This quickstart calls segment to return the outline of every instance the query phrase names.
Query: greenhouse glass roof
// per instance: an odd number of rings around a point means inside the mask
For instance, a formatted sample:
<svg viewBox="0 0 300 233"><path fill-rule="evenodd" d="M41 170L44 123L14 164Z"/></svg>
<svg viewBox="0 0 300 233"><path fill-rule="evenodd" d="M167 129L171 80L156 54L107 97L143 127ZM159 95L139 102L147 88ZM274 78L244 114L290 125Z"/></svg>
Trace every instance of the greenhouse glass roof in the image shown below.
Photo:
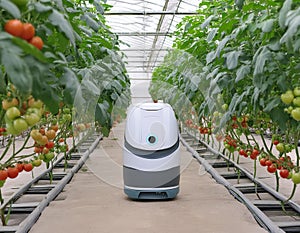
<svg viewBox="0 0 300 233"><path fill-rule="evenodd" d="M125 60L128 72L132 80L137 78L143 80L151 78L151 74L154 68L162 61L164 56L172 46L173 40L172 35L177 25L184 16L195 14L201 0L154 0L150 1L142 0L107 0L107 4L112 5L111 11L106 12L106 19L112 31L119 35L119 39L125 43L121 45L121 51L123 51L127 57Z"/></svg>
<svg viewBox="0 0 300 233"><path fill-rule="evenodd" d="M195 14L201 0L113 0L107 0L107 4L112 6L111 10L105 14L107 22L113 32L117 34L120 40L125 43L120 45L121 50L126 56L125 60L127 69L131 82L132 103L137 103L151 100L148 90L153 71L162 61L167 52L172 48L173 40L172 34L176 28L176 26L185 16Z"/></svg>

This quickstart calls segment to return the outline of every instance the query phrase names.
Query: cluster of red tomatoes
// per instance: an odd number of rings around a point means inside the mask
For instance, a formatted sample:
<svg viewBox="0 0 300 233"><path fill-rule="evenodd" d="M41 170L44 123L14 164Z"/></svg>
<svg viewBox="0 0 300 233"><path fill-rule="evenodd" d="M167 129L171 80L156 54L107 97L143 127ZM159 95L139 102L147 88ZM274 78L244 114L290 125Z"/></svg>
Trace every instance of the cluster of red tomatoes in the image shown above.
<svg viewBox="0 0 300 233"><path fill-rule="evenodd" d="M44 161L45 162L50 162L55 156L54 150L55 144L54 140L56 137L58 129L58 125L52 125L52 126L47 129L46 129L42 127L39 129L32 129L30 133L31 138L35 141L34 148L34 152L38 154L38 158ZM59 139L59 142L64 142L64 139Z"/></svg>
<svg viewBox="0 0 300 233"><path fill-rule="evenodd" d="M200 134L211 134L211 128L209 127L205 127L201 126L197 129L199 129Z"/></svg>
<svg viewBox="0 0 300 233"><path fill-rule="evenodd" d="M256 160L260 153L260 150L253 148L254 149L250 148L248 149L240 149L239 151L239 155L244 156L246 159L249 156L251 159Z"/></svg>
<svg viewBox="0 0 300 233"><path fill-rule="evenodd" d="M4 28L6 32L12 35L23 39L27 41L34 46L40 50L42 49L44 44L42 39L38 36L35 36L35 27L30 23L24 23L17 19L12 19L10 20L9 20L5 23Z"/></svg>
<svg viewBox="0 0 300 233"><path fill-rule="evenodd" d="M241 126L243 128L248 128L248 117L246 116L239 117L233 116L232 118L232 122L231 127L234 129L236 129L240 127Z"/></svg>
<svg viewBox="0 0 300 233"><path fill-rule="evenodd" d="M227 149L232 153L236 150L237 146L237 140L233 139L230 135L226 135L224 141L223 139L224 147Z"/></svg>
<svg viewBox="0 0 300 233"><path fill-rule="evenodd" d="M36 167L40 166L42 162L41 161L41 160L36 158L36 159L29 161L19 162L13 165L11 165L6 168L1 169L0 172L0 187L2 187L6 179L9 178L13 179L17 177L20 172L24 171L28 172L32 171L33 168Z"/></svg>
<svg viewBox="0 0 300 233"><path fill-rule="evenodd" d="M192 119L189 119L185 121L185 124L188 126L186 127L192 128L196 128L194 129L198 128L198 126L194 124Z"/></svg>

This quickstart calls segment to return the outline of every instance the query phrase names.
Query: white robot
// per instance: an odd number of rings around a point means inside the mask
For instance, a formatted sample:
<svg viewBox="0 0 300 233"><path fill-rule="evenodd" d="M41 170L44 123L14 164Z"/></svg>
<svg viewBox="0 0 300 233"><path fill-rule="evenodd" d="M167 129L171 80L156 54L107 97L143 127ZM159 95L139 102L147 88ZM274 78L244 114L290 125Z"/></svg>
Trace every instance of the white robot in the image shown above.
<svg viewBox="0 0 300 233"><path fill-rule="evenodd" d="M169 104L161 103L141 103L143 104L132 105L128 111L125 132L123 156L123 166L124 192L132 199L170 199L175 198L179 191L180 169L179 142L179 131L175 115L173 110Z"/></svg>

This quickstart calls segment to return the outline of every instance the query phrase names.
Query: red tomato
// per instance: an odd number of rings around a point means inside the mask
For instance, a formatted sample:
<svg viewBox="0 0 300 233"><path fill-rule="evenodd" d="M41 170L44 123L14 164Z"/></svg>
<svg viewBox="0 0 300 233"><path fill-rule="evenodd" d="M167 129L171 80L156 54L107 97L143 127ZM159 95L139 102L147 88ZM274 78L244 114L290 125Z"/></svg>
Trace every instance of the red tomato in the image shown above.
<svg viewBox="0 0 300 233"><path fill-rule="evenodd" d="M254 156L258 156L260 153L260 151L256 149L255 148L252 152L252 153Z"/></svg>
<svg viewBox="0 0 300 233"><path fill-rule="evenodd" d="M2 181L7 179L8 175L8 174L7 170L0 170L0 180Z"/></svg>
<svg viewBox="0 0 300 233"><path fill-rule="evenodd" d="M289 174L289 171L286 169L281 169L279 173L282 178L288 178Z"/></svg>
<svg viewBox="0 0 300 233"><path fill-rule="evenodd" d="M18 163L15 165L19 172L22 172L24 167L23 168L23 164L22 163Z"/></svg>
<svg viewBox="0 0 300 233"><path fill-rule="evenodd" d="M49 149L53 148L55 144L54 143L53 141L48 141L45 146L45 147Z"/></svg>
<svg viewBox="0 0 300 233"><path fill-rule="evenodd" d="M275 164L271 164L271 165L267 167L268 172L273 173L277 170L277 168Z"/></svg>
<svg viewBox="0 0 300 233"><path fill-rule="evenodd" d="M20 37L25 40L29 40L32 39L35 34L35 30L34 26L30 23L24 23L23 26L23 31Z"/></svg>
<svg viewBox="0 0 300 233"><path fill-rule="evenodd" d="M247 156L247 154L245 150L244 149L240 149L239 152L239 154L243 156Z"/></svg>
<svg viewBox="0 0 300 233"><path fill-rule="evenodd" d="M29 41L30 45L31 44L40 50L41 50L44 44L42 39L40 37L36 36L35 36L30 40Z"/></svg>
<svg viewBox="0 0 300 233"><path fill-rule="evenodd" d="M26 172L30 172L33 168L33 165L30 163L24 163L24 169Z"/></svg>
<svg viewBox="0 0 300 233"><path fill-rule="evenodd" d="M20 20L16 19L12 19L12 20L7 21L4 27L5 31L10 34L14 36L20 37L23 32L23 24Z"/></svg>
<svg viewBox="0 0 300 233"><path fill-rule="evenodd" d="M275 145L279 144L279 141L278 140L274 140L273 143Z"/></svg>
<svg viewBox="0 0 300 233"><path fill-rule="evenodd" d="M266 161L268 161L264 158L260 159L260 162L261 166L266 166Z"/></svg>
<svg viewBox="0 0 300 233"><path fill-rule="evenodd" d="M43 148L37 146L34 148L34 152L37 153L42 153L43 149Z"/></svg>
<svg viewBox="0 0 300 233"><path fill-rule="evenodd" d="M265 165L268 166L272 165L274 163L270 160L266 160Z"/></svg>
<svg viewBox="0 0 300 233"><path fill-rule="evenodd" d="M15 167L8 167L7 169L8 177L12 179L17 177L18 176L19 170Z"/></svg>

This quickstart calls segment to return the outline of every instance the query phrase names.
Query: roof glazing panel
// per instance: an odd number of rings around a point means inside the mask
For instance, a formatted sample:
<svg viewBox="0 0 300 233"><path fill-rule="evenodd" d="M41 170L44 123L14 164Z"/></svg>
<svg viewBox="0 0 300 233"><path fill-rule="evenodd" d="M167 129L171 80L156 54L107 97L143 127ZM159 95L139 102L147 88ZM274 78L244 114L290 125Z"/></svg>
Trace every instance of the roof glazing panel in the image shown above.
<svg viewBox="0 0 300 233"><path fill-rule="evenodd" d="M182 19L186 15L192 14L196 13L199 4L202 0L154 0L150 1L136 0L107 0L107 4L112 5L111 11L106 13L107 24L110 25L112 31L119 35L119 39L124 42L120 47L127 57L127 68L129 72L144 72L148 74L162 61L168 49L171 49L173 41L172 35L177 25Z"/></svg>

